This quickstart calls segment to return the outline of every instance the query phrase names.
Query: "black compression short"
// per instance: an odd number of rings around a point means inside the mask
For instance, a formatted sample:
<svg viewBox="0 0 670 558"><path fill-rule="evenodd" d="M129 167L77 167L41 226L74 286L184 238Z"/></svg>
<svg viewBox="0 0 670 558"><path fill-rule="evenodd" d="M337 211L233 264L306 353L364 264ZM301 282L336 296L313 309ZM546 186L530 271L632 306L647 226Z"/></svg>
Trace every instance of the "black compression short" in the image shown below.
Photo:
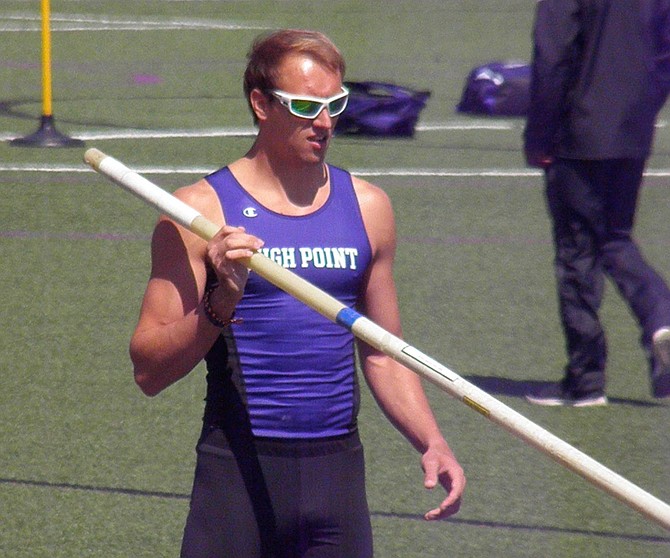
<svg viewBox="0 0 670 558"><path fill-rule="evenodd" d="M373 556L371 528L365 490L363 449L357 434L322 440L294 441L258 439L232 450L221 430L213 429L204 434L198 446L198 456L190 509L183 540L181 558L369 558Z"/></svg>

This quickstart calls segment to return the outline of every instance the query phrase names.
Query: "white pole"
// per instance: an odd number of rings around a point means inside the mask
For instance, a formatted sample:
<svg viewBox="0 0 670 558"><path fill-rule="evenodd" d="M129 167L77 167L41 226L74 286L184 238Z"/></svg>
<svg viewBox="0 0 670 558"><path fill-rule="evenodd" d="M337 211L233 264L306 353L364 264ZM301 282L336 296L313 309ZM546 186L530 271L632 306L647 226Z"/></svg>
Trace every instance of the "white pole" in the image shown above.
<svg viewBox="0 0 670 558"><path fill-rule="evenodd" d="M331 320L347 328L357 337L399 362L533 447L546 454L560 464L578 474L594 485L666 529L670 531L670 506L531 421L415 348L293 273L258 252L244 263L255 272ZM220 228L194 209L114 159L93 148L86 151L84 159L93 168L205 240L210 240Z"/></svg>

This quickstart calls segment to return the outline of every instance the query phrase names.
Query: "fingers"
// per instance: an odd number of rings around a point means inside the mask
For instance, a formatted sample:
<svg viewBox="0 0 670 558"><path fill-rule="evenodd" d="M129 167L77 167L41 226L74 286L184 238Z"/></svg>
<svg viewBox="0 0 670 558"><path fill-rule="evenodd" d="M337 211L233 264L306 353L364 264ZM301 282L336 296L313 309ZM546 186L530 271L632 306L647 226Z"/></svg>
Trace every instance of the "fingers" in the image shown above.
<svg viewBox="0 0 670 558"><path fill-rule="evenodd" d="M453 515L459 511L462 499L454 497L454 498L449 497L442 502L439 507L429 511L424 516L424 518L429 521L444 519Z"/></svg>
<svg viewBox="0 0 670 558"><path fill-rule="evenodd" d="M424 487L428 489L433 489L440 483L447 493L447 496L438 507L427 512L423 517L427 520L436 520L448 517L458 512L460 508L462 498L465 488L466 480L462 469L454 457L450 454L448 455L425 455L423 460L424 476Z"/></svg>
<svg viewBox="0 0 670 558"><path fill-rule="evenodd" d="M226 226L222 227L212 239L208 242L206 251L207 259L219 279L219 283L230 295L235 294L239 295L244 289L248 275L248 270L244 260L250 257L263 246L263 241L256 237L247 233L243 227Z"/></svg>
<svg viewBox="0 0 670 558"><path fill-rule="evenodd" d="M228 262L251 257L253 254L263 246L264 242L257 237L246 233L244 227L234 227L226 225L220 229L208 244L207 253L210 261L216 269L220 265L224 265Z"/></svg>
<svg viewBox="0 0 670 558"><path fill-rule="evenodd" d="M427 512L423 517L427 520L437 520L445 518L455 514L459 511L461 504L464 486L458 487L454 485L450 489L445 486L449 493L447 496L438 507Z"/></svg>
<svg viewBox="0 0 670 558"><path fill-rule="evenodd" d="M437 484L438 480L437 467L438 467L437 462L433 462L433 463L426 461L424 465L425 474L424 475L424 487L428 489L433 489Z"/></svg>

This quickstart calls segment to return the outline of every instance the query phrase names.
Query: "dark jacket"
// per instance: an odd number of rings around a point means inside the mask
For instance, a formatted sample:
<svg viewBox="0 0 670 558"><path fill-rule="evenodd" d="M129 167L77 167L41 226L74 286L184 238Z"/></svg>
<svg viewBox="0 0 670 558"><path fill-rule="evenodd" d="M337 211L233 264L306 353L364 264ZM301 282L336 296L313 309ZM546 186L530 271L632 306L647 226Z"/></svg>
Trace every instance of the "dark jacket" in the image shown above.
<svg viewBox="0 0 670 558"><path fill-rule="evenodd" d="M524 138L526 149L559 157L580 159L647 158L651 151L656 117L667 96L665 81L660 73L663 45L659 34L666 25L669 1L664 0L539 0L533 35L534 47L532 67L531 100Z"/></svg>

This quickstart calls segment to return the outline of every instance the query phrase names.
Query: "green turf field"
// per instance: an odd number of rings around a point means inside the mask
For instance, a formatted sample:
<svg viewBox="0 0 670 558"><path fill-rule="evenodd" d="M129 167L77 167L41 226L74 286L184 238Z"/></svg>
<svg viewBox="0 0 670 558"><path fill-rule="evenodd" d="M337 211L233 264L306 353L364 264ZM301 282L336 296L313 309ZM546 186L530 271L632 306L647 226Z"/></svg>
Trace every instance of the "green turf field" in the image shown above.
<svg viewBox="0 0 670 558"><path fill-rule="evenodd" d="M670 500L670 405L652 400L635 321L609 285L603 313L610 344L609 407L594 409L537 408L521 397L527 387L562 376L563 343L556 314L549 224L544 207L541 176L524 167L521 151L522 120L465 117L454 112L467 74L473 66L495 59L529 59L533 1L391 0L354 1L240 0L52 0L54 114L59 129L120 159L171 191L243 154L252 137L225 133L252 130L240 83L251 38L264 29L284 26L317 28L339 43L348 61L348 80L384 80L433 91L413 139L379 140L337 137L329 159L384 187L395 204L399 233L397 277L406 340L534 421L666 502ZM11 558L177 557L186 512L204 393L203 367L153 400L144 397L133 383L127 349L149 268L149 236L156 216L153 211L85 167L82 149L38 149L11 147L6 140L35 132L41 112L39 1L3 0L0 11L0 324L0 556ZM360 425L367 450L369 496L378 558L670 557L670 534L434 387L426 387L440 423L468 475L469 484L461 512L448 522L426 523L420 517L442 497L424 493L418 456L385 420L365 390ZM640 206L637 234L649 259L670 279L670 108L661 115L656 147Z"/></svg>

